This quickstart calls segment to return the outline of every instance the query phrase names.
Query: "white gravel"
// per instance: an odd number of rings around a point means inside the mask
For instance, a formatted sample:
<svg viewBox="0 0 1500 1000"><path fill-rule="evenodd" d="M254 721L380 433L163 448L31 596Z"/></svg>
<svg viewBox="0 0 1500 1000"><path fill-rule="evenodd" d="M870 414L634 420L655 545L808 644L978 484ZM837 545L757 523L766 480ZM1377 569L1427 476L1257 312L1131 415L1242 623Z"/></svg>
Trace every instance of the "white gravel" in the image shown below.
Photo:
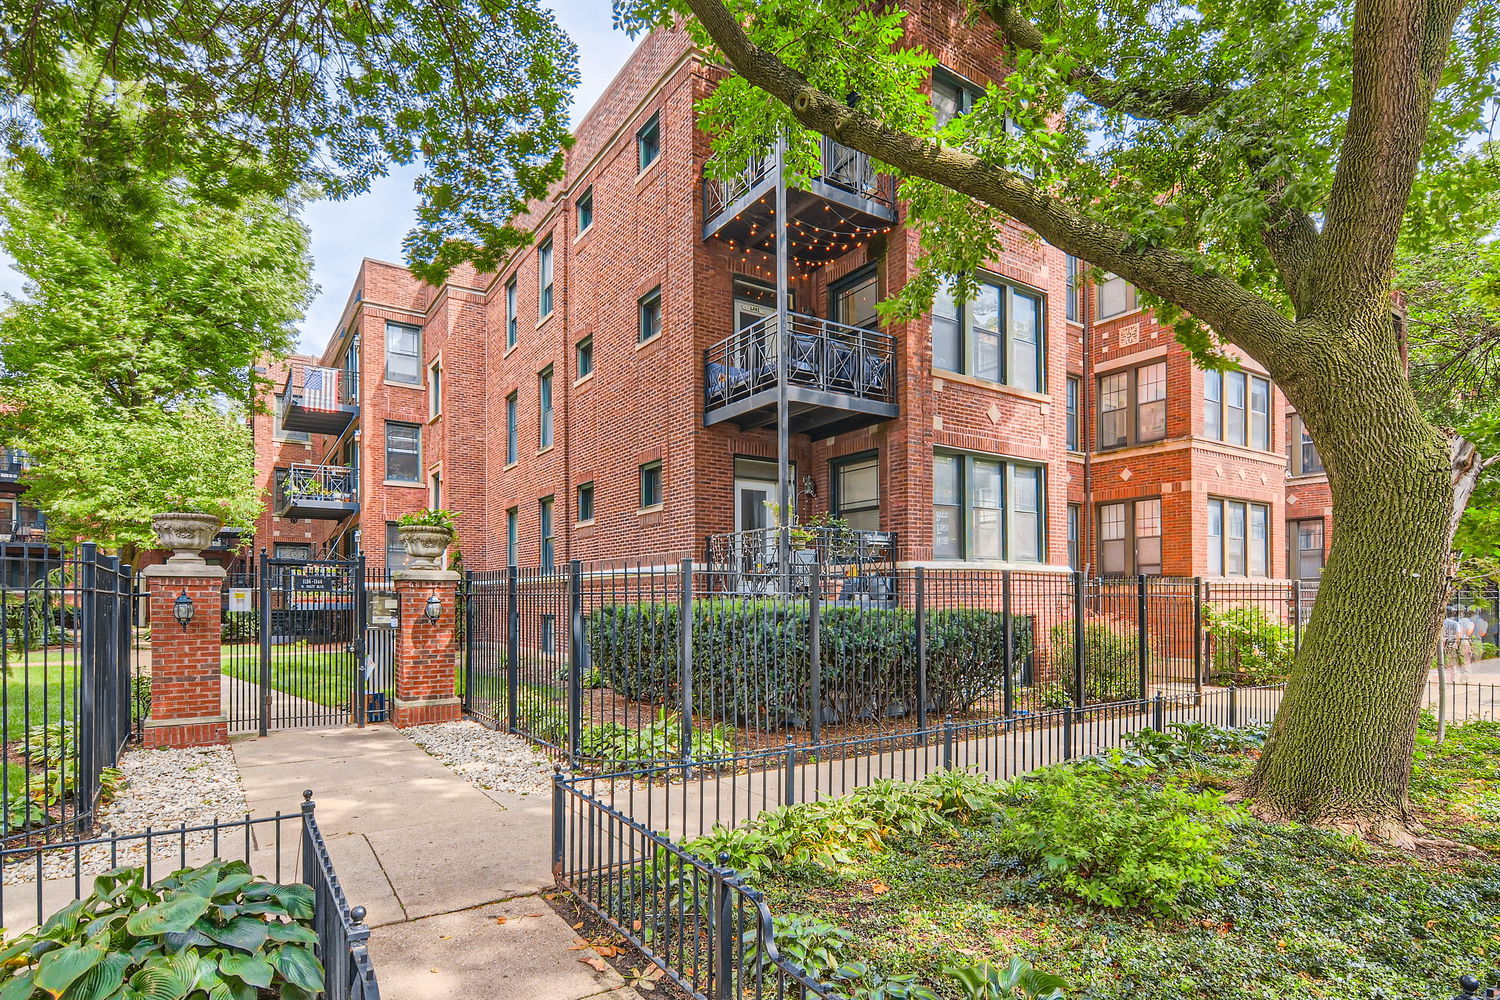
<svg viewBox="0 0 1500 1000"><path fill-rule="evenodd" d="M113 800L104 806L89 838L144 832L148 826L154 830L242 819L248 807L233 754L228 747L151 750L135 749L127 751L118 765L126 781ZM112 865L108 847L99 846L83 850L81 875L89 876L107 871ZM74 868L72 851L52 853L43 860L43 878L73 877ZM4 884L34 881L37 873L34 856L6 867ZM144 864L145 841L127 841L118 848L113 865ZM153 853L158 859L181 854L179 836L153 842ZM212 832L205 831L187 835L188 853L212 844Z"/></svg>
<svg viewBox="0 0 1500 1000"><path fill-rule="evenodd" d="M550 790L553 767L542 753L521 737L490 729L478 723L465 720L402 729L407 737L468 781L482 789L523 794L539 794Z"/></svg>

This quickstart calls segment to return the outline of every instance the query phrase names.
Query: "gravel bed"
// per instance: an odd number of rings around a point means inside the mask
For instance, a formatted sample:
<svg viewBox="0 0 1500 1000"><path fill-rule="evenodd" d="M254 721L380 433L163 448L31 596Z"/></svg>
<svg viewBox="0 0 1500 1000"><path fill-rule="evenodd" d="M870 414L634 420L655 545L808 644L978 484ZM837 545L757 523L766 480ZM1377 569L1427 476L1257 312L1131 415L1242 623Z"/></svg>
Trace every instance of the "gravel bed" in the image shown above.
<svg viewBox="0 0 1500 1000"><path fill-rule="evenodd" d="M242 819L248 808L233 754L227 747L127 751L118 765L126 780L112 801L102 807L90 839L115 834L143 833L149 825L153 830ZM102 845L83 850L80 873L85 877L101 873L112 867L109 849ZM72 851L52 853L43 858L43 878L72 877L75 869ZM6 867L4 884L35 881L37 864L34 855ZM136 865L145 862L145 841L128 841L118 847L113 864ZM172 836L159 843L153 838L153 856L163 861L181 856L181 838ZM211 845L213 836L209 830L187 835L188 852ZM173 870L175 862L162 871Z"/></svg>
<svg viewBox="0 0 1500 1000"><path fill-rule="evenodd" d="M456 721L403 729L403 734L472 784L482 789L523 794L539 794L550 790L553 767L544 755L523 738L491 729L472 721Z"/></svg>

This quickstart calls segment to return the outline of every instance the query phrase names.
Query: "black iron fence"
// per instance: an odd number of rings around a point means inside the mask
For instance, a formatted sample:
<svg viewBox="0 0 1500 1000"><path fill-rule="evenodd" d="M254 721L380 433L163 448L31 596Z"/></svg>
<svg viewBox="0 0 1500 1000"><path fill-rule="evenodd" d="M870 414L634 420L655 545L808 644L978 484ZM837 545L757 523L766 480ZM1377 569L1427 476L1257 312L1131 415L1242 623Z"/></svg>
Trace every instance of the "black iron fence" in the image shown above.
<svg viewBox="0 0 1500 1000"><path fill-rule="evenodd" d="M88 827L108 773L132 731L133 580L130 567L87 544L68 554L39 547L0 554L0 762L4 770L0 791L0 846L27 845L76 834Z"/></svg>
<svg viewBox="0 0 1500 1000"><path fill-rule="evenodd" d="M949 713L961 722L1138 700L1157 690L1199 698L1212 689L1276 684L1289 669L1313 595L1308 585L1275 581L1225 583L1169 578L1091 579L1072 573L893 567L888 564L825 563L818 548L784 587L733 567L694 565L587 569L577 562L551 570L514 569L467 574L465 700L469 714L550 747L573 764L598 767L696 760L785 744L826 744L869 735L910 734L930 727Z"/></svg>
<svg viewBox="0 0 1500 1000"><path fill-rule="evenodd" d="M367 946L369 934L363 907L349 907L317 820L311 791L305 791L301 811L206 824L189 824L33 846L0 847L0 910L6 930L13 933L42 924L49 916L93 890L93 877L123 866L140 867L148 886L164 875L217 860L242 860L260 877L278 883L301 881L314 890L314 922L325 979L324 996L330 1000L379 1000L379 989Z"/></svg>

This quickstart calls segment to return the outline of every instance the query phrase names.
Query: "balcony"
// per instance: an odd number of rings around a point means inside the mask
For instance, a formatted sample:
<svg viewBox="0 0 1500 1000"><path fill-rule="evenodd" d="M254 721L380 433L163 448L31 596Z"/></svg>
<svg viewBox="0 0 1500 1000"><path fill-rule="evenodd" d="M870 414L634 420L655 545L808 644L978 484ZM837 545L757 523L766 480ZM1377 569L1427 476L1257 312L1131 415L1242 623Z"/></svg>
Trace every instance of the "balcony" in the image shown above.
<svg viewBox="0 0 1500 1000"><path fill-rule="evenodd" d="M711 588L734 593L810 593L816 588L825 601L838 605L895 606L896 533L820 525L800 525L790 528L764 527L708 536L706 545ZM786 534L788 565L781 568L782 532Z"/></svg>
<svg viewBox="0 0 1500 1000"><path fill-rule="evenodd" d="M822 438L897 417L894 338L882 333L793 312L789 316L786 369L789 431ZM769 316L714 345L705 352L705 427L730 420L744 429L774 425L777 419L777 317Z"/></svg>
<svg viewBox="0 0 1500 1000"><path fill-rule="evenodd" d="M340 368L292 364L282 394L278 418L283 431L338 435L346 429L358 414L358 373Z"/></svg>
<svg viewBox="0 0 1500 1000"><path fill-rule="evenodd" d="M356 471L348 467L298 464L277 472L275 478L274 513L278 516L294 519L342 520L358 511Z"/></svg>
<svg viewBox="0 0 1500 1000"><path fill-rule="evenodd" d="M892 227L897 218L894 177L875 173L868 156L825 137L822 142L822 172L808 182L806 189L788 189L788 254L796 266L812 266L839 258L858 244ZM767 156L752 160L741 174L725 180L703 177L703 238L719 238L738 248L774 252L774 158Z"/></svg>
<svg viewBox="0 0 1500 1000"><path fill-rule="evenodd" d="M206 551L218 552L235 551L240 547L242 533L240 529L230 528L223 528L213 538Z"/></svg>
<svg viewBox="0 0 1500 1000"><path fill-rule="evenodd" d="M0 453L0 484L18 482L29 466L29 457L26 452L13 448L4 448Z"/></svg>
<svg viewBox="0 0 1500 1000"><path fill-rule="evenodd" d="M0 544L43 544L47 542L47 531L45 520L38 515L35 519L0 519Z"/></svg>

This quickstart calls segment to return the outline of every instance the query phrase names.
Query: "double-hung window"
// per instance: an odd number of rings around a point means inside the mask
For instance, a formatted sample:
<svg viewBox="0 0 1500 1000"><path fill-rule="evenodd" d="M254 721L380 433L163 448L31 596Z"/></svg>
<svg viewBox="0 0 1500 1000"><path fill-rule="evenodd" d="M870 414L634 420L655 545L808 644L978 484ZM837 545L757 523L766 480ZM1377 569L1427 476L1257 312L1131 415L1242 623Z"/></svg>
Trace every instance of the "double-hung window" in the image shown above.
<svg viewBox="0 0 1500 1000"><path fill-rule="evenodd" d="M519 526L519 508L513 507L506 510L506 566L513 567L518 565Z"/></svg>
<svg viewBox="0 0 1500 1000"><path fill-rule="evenodd" d="M1080 451L1079 411L1081 383L1078 377L1068 376L1066 384L1066 446L1069 451Z"/></svg>
<svg viewBox="0 0 1500 1000"><path fill-rule="evenodd" d="M1288 430L1289 469L1291 475L1298 476L1322 474L1326 471L1315 444L1302 418L1297 413L1291 413Z"/></svg>
<svg viewBox="0 0 1500 1000"><path fill-rule="evenodd" d="M932 75L931 98L937 125L940 129L954 119L970 112L976 103L984 94L983 90L940 68Z"/></svg>
<svg viewBox="0 0 1500 1000"><path fill-rule="evenodd" d="M440 360L435 360L428 368L428 388L429 418L434 418L440 415L442 411L442 368Z"/></svg>
<svg viewBox="0 0 1500 1000"><path fill-rule="evenodd" d="M639 467L639 490L640 508L645 509L657 507L663 503L663 470L661 460L645 463Z"/></svg>
<svg viewBox="0 0 1500 1000"><path fill-rule="evenodd" d="M539 397L539 448L544 449L552 446L554 442L553 399L553 370L550 366L538 375Z"/></svg>
<svg viewBox="0 0 1500 1000"><path fill-rule="evenodd" d="M1098 448L1103 449L1162 440L1166 435L1166 403L1167 369L1166 362L1163 361L1102 375L1099 380Z"/></svg>
<svg viewBox="0 0 1500 1000"><path fill-rule="evenodd" d="M388 421L385 425L386 438L385 479L392 482L421 483L420 425Z"/></svg>
<svg viewBox="0 0 1500 1000"><path fill-rule="evenodd" d="M661 150L661 132L659 112L653 114L637 132L636 139L638 158L638 174L650 166L659 158Z"/></svg>
<svg viewBox="0 0 1500 1000"><path fill-rule="evenodd" d="M1102 504L1098 509L1098 555L1101 575L1118 576L1141 574L1156 575L1161 574L1162 528L1160 498L1152 498Z"/></svg>
<svg viewBox="0 0 1500 1000"><path fill-rule="evenodd" d="M1321 577L1324 561L1324 520L1319 518L1298 520L1289 522L1288 529L1293 548L1291 555L1291 563L1296 579L1316 579Z"/></svg>
<svg viewBox="0 0 1500 1000"><path fill-rule="evenodd" d="M505 285L506 333L506 348L514 347L518 340L517 293L517 281L513 278Z"/></svg>
<svg viewBox="0 0 1500 1000"><path fill-rule="evenodd" d="M550 237L538 247L538 277L539 293L538 308L540 317L546 317L553 312L554 303L553 288L553 243Z"/></svg>
<svg viewBox="0 0 1500 1000"><path fill-rule="evenodd" d="M555 565L555 543L553 518L554 508L554 496L548 496L539 501L540 564L543 569L553 569Z"/></svg>
<svg viewBox="0 0 1500 1000"><path fill-rule="evenodd" d="M638 300L638 342L643 343L652 339L661 333L662 325L662 290L658 287L647 293Z"/></svg>
<svg viewBox="0 0 1500 1000"><path fill-rule="evenodd" d="M594 190L591 185L579 198L576 203L577 232L581 234L592 226L594 214Z"/></svg>
<svg viewBox="0 0 1500 1000"><path fill-rule="evenodd" d="M1271 446L1271 384L1269 379L1240 370L1221 372L1210 370L1204 372L1204 435L1209 438L1261 450L1269 450Z"/></svg>
<svg viewBox="0 0 1500 1000"><path fill-rule="evenodd" d="M511 392L506 399L506 465L514 463L518 460L519 447L518 442L518 392Z"/></svg>
<svg viewBox="0 0 1500 1000"><path fill-rule="evenodd" d="M880 508L879 463L877 453L835 459L831 466L833 489L833 506L835 515L843 520L850 529L876 531L880 530Z"/></svg>
<svg viewBox="0 0 1500 1000"><path fill-rule="evenodd" d="M594 373L593 340L592 335L581 338L575 345L575 378L582 379Z"/></svg>
<svg viewBox="0 0 1500 1000"><path fill-rule="evenodd" d="M1269 507L1264 504L1210 497L1208 501L1208 571L1211 576L1262 577L1267 576L1269 563Z"/></svg>
<svg viewBox="0 0 1500 1000"><path fill-rule="evenodd" d="M975 455L941 452L934 455L933 556L942 559L999 560L1038 562L1043 559L1045 527L1043 471L1041 466Z"/></svg>
<svg viewBox="0 0 1500 1000"><path fill-rule="evenodd" d="M1097 294L1096 317L1100 319L1106 319L1134 310L1137 306L1137 296L1135 287L1116 275L1108 275L1096 285Z"/></svg>
<svg viewBox="0 0 1500 1000"><path fill-rule="evenodd" d="M415 385L420 385L422 378L421 345L421 327L386 321L386 359L385 380L393 382Z"/></svg>
<svg viewBox="0 0 1500 1000"><path fill-rule="evenodd" d="M966 302L956 301L951 286L940 287L932 309L933 367L965 374L1035 392L1045 391L1045 342L1043 334L1044 312L1042 296L990 278L980 277L974 295Z"/></svg>
<svg viewBox="0 0 1500 1000"><path fill-rule="evenodd" d="M577 486L577 520L580 524L594 521L595 487L593 481Z"/></svg>

